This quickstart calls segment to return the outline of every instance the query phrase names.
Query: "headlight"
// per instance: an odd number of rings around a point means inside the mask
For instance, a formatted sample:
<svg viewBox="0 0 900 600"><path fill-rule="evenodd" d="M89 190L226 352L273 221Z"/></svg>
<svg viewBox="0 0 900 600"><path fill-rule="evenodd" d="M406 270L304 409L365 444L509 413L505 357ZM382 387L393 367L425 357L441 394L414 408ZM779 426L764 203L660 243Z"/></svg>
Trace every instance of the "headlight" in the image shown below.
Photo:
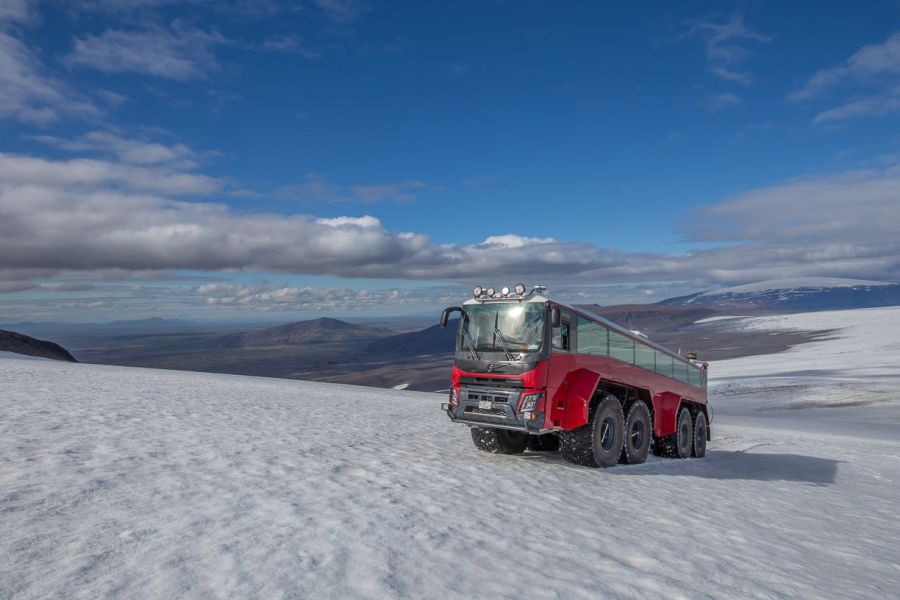
<svg viewBox="0 0 900 600"><path fill-rule="evenodd" d="M535 412L537 405L544 394L542 391L538 393L529 393L524 396L520 408L520 412L527 413Z"/></svg>

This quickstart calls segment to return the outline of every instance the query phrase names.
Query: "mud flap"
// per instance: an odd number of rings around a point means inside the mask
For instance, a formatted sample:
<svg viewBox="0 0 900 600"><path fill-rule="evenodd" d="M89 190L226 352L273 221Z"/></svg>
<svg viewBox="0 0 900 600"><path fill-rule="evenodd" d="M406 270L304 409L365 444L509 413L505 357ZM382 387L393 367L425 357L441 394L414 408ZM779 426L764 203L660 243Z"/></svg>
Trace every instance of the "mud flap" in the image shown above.
<svg viewBox="0 0 900 600"><path fill-rule="evenodd" d="M658 439L675 433L678 410L681 402L681 397L676 394L668 392L664 392L653 396L653 411L654 417L653 421L654 429L654 434Z"/></svg>

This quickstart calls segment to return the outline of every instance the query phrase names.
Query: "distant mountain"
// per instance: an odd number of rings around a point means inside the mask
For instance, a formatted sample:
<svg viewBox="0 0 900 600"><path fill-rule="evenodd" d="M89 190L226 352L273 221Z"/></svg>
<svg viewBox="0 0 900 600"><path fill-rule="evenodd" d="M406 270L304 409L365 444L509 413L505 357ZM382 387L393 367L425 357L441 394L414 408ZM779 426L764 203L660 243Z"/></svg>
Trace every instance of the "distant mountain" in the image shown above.
<svg viewBox="0 0 900 600"><path fill-rule="evenodd" d="M392 335L395 333L385 328L350 323L332 318L320 318L253 330L228 337L242 347L298 346L319 343L331 343L361 341L370 340Z"/></svg>
<svg viewBox="0 0 900 600"><path fill-rule="evenodd" d="M714 290L664 300L657 304L664 306L686 306L705 307L721 312L752 314L751 313L795 312L863 308L900 305L900 285L886 282L832 278L796 278L794 279L774 280Z"/></svg>
<svg viewBox="0 0 900 600"><path fill-rule="evenodd" d="M453 354L455 346L455 336L457 329L458 319L449 320L446 328L442 328L437 324L420 331L416 331L393 335L378 340L368 345L365 350L368 355L383 357L412 357L443 354L448 355Z"/></svg>
<svg viewBox="0 0 900 600"><path fill-rule="evenodd" d="M630 330L638 330L646 334L650 334L692 324L696 321L716 315L718 311L702 306L672 306L657 304L627 304L623 305L600 306L596 305L583 305L579 307L594 313Z"/></svg>
<svg viewBox="0 0 900 600"><path fill-rule="evenodd" d="M22 334L5 330L0 330L0 351L6 351L24 355L46 358L56 360L71 362L78 362L67 350L55 343L49 341L41 340Z"/></svg>

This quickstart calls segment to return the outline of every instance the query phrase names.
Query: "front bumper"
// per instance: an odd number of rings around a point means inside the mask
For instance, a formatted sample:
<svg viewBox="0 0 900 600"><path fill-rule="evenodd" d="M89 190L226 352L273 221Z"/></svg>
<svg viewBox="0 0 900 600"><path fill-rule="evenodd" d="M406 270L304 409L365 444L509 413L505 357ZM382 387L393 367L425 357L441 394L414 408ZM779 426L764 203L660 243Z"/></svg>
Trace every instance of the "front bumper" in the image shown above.
<svg viewBox="0 0 900 600"><path fill-rule="evenodd" d="M521 398L528 392L522 389L473 386L463 386L459 388L457 406L452 406L448 403L442 404L442 408L452 421L473 426L507 429L532 433L545 433L544 424L544 414L539 412L528 414L519 412Z"/></svg>

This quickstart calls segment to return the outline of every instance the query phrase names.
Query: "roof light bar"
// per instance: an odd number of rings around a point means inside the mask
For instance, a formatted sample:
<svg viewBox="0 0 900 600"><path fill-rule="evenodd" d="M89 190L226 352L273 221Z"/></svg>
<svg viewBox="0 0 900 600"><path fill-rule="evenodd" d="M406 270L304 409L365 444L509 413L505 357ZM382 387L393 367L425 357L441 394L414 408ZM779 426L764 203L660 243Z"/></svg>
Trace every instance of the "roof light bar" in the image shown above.
<svg viewBox="0 0 900 600"><path fill-rule="evenodd" d="M527 292L526 284L519 282L512 289L508 286L504 286L497 290L492 287L475 286L473 290L473 297L477 300L497 300L509 298L521 301L532 296L534 294L546 291L547 287L543 285L534 285L531 292Z"/></svg>

